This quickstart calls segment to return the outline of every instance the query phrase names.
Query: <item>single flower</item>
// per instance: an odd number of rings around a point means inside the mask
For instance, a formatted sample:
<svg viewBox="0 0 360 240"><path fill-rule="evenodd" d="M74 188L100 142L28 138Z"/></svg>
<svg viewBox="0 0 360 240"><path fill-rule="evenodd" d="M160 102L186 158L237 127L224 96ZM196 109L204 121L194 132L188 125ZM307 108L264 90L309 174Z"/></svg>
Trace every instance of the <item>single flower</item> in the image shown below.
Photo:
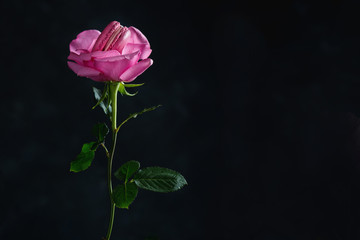
<svg viewBox="0 0 360 240"><path fill-rule="evenodd" d="M101 33L97 30L87 30L80 33L70 44L70 54L68 57L68 66L79 76L86 77L96 81L104 82L105 81L131 82L138 76L143 73L146 69L152 65L153 60L148 58L152 50L147 39L139 30L134 27L125 27L116 21L112 21Z"/></svg>

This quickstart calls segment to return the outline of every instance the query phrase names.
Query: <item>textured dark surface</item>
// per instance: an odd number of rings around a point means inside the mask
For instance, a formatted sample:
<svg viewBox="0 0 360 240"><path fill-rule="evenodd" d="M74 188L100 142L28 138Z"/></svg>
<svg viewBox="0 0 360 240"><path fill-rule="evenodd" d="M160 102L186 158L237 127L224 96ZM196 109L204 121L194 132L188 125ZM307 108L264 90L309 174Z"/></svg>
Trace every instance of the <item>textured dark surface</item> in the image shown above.
<svg viewBox="0 0 360 240"><path fill-rule="evenodd" d="M115 166L132 159L141 162L143 167L157 165L174 169L184 174L189 185L177 193L161 194L141 191L129 210L117 210L112 239L136 240L155 235L160 240L225 239L264 240L277 239L360 239L360 199L360 51L359 17L357 1L255 1L208 1L176 1L158 2L129 0L125 1L31 1L10 0L1 2L1 62L2 88L1 92L0 239L100 240L107 230L109 209L106 185L106 163L103 152L99 151L93 165L86 172L75 174L69 172L69 163L80 150L81 144L92 140L91 129L94 124L105 119L99 109L90 111L94 103L91 87L101 85L75 75L67 67L68 44L80 31L93 28L101 30L112 20L137 27L147 36L152 46L154 65L137 79L137 83L146 82L136 97L119 99L120 118L146 107L162 104L161 108L132 120L120 131Z"/></svg>

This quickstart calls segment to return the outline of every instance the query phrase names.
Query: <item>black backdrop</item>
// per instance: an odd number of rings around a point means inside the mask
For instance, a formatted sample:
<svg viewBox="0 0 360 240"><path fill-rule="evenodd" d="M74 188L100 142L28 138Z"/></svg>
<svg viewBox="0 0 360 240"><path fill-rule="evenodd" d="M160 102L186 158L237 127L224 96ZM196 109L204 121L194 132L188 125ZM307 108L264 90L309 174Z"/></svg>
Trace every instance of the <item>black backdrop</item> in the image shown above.
<svg viewBox="0 0 360 240"><path fill-rule="evenodd" d="M130 0L108 1L79 0L67 1L31 1L1 1L1 88L0 238L5 239L100 240L106 233L109 211L106 183L106 161L100 153L88 171L77 174L69 173L69 163L79 151L82 143L92 141L91 128L97 122L106 120L99 109L90 111L94 103L91 87L102 85L77 76L67 68L68 43L81 31L87 29L103 29L109 21L116 20L127 26L136 26L147 36L152 46L154 65L135 81L146 82L136 97L119 99L120 118L148 106L163 104L162 108L133 120L120 132L115 167L128 160L138 160L145 166L158 165L178 170L187 178L189 185L179 192L166 195L141 191L130 209L117 211L112 239L145 239L150 236L160 240L209 239L279 240L284 239L360 239L360 136L359 7L356 0L300 1L173 1L159 2Z"/></svg>

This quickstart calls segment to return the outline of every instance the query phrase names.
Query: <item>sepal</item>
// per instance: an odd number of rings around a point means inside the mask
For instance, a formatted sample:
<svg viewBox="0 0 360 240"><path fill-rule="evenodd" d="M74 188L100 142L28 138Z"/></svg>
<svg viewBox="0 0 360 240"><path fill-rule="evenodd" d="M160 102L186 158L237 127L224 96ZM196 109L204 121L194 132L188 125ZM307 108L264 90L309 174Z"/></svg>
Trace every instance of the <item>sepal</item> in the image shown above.
<svg viewBox="0 0 360 240"><path fill-rule="evenodd" d="M126 85L122 82L121 82L119 87L119 91L122 96L134 96L139 92L131 93L127 92L126 87Z"/></svg>
<svg viewBox="0 0 360 240"><path fill-rule="evenodd" d="M125 84L124 82L124 86L127 88L139 87L144 85L146 83L134 84Z"/></svg>

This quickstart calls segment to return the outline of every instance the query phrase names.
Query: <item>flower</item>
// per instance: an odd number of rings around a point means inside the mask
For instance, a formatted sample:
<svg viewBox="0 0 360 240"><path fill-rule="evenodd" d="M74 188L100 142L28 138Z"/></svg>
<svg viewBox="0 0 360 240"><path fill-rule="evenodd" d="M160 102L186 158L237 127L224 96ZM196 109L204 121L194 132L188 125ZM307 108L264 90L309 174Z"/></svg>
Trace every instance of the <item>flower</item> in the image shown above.
<svg viewBox="0 0 360 240"><path fill-rule="evenodd" d="M69 46L70 50L70 54L68 57L68 66L79 76L86 77L96 81L104 82L105 81L132 82L138 76L143 73L146 69L152 65L153 60L148 58L151 52L150 45L147 39L139 30L134 27L125 27L116 21L112 21L101 33L97 30L86 30L77 35L76 39L72 40Z"/></svg>

